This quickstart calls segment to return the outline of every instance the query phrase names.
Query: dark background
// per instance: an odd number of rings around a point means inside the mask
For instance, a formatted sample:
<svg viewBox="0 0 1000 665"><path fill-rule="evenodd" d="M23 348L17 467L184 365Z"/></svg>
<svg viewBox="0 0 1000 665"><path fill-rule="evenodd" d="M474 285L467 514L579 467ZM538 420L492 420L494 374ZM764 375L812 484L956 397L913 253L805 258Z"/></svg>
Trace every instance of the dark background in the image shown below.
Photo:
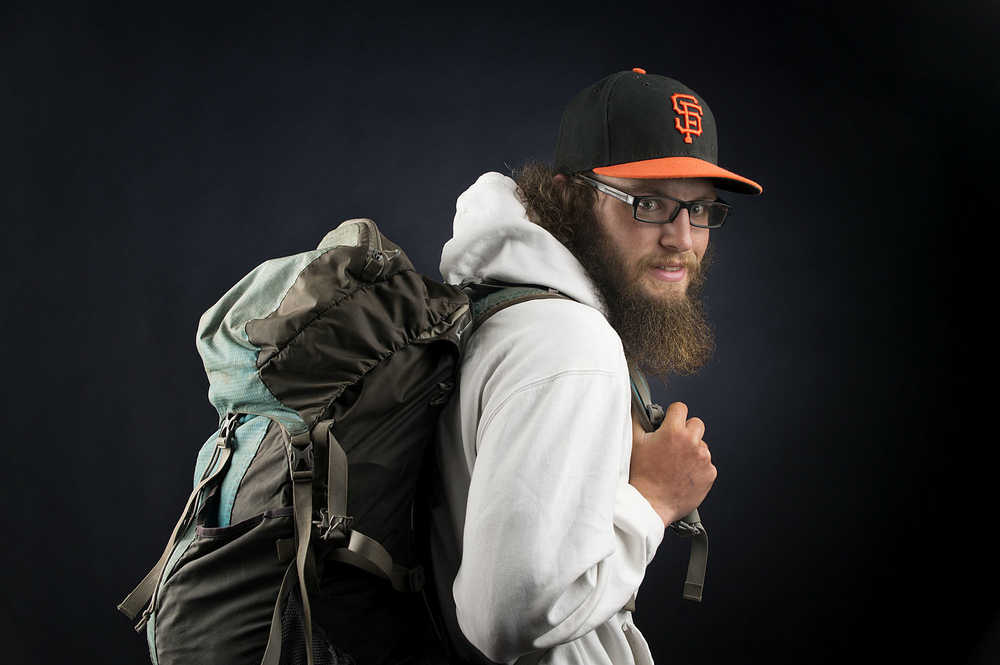
<svg viewBox="0 0 1000 665"><path fill-rule="evenodd" d="M271 9L174 7L162 13L124 7L2 10L0 97L3 210L4 457L0 616L5 662L142 663L145 642L113 608L156 560L189 491L196 450L217 423L193 339L198 316L241 277L264 259L308 250L343 218L372 216L423 272L436 277L440 248L449 236L456 197L487 169L508 173L529 158L550 159L561 109L576 91L609 73L637 66L683 80L709 100L720 127L721 164L764 184L760 198L733 196L738 215L713 237L717 260L706 299L717 330L718 353L704 372L655 388L660 402L683 400L705 423L720 477L702 508L712 543L704 604L680 600L687 544L667 536L640 592L636 619L660 663L831 662L1000 663L1000 621L990 479L990 387L972 379L990 360L990 298L976 293L991 269L984 232L993 219L982 185L995 171L1000 11L989 3L750 3L709 7L663 2L654 5L492 4L489 8L310 4Z"/></svg>

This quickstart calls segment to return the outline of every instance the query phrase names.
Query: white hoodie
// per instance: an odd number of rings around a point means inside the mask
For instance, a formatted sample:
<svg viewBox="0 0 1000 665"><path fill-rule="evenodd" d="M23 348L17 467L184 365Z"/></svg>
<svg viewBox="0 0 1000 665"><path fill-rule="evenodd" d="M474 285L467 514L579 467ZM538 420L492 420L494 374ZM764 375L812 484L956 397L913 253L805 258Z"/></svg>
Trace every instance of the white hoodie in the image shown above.
<svg viewBox="0 0 1000 665"><path fill-rule="evenodd" d="M437 453L445 499L432 516L432 543L437 589L452 636L459 626L466 639L492 661L510 663L531 651L546 649L542 665L649 665L654 661L626 606L634 597L665 531L660 517L628 481L632 439L628 369L620 339L607 321L593 284L576 258L550 233L528 220L511 178L493 172L485 174L458 199L453 238L444 246L440 269L445 281L455 284L474 277L551 286L574 299L535 300L508 307L489 318L469 340L462 362L458 390L442 414ZM471 660L476 653L467 650L459 655Z"/></svg>

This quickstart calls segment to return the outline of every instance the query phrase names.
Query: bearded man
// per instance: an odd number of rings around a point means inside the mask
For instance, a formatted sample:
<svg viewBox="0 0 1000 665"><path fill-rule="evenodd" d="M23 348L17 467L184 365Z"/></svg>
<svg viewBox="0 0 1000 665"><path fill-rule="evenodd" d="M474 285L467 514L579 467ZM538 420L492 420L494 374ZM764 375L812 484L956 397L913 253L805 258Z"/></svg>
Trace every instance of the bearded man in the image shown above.
<svg viewBox="0 0 1000 665"><path fill-rule="evenodd" d="M530 164L511 177L487 172L458 198L453 237L442 250L441 273L453 284L484 282L541 285L568 297L524 301L494 314L466 340L457 390L442 414L436 452L442 499L432 513L431 542L434 584L454 662L649 665L654 661L630 611L646 569L662 540L665 528L700 505L717 476L704 437L705 425L679 401L669 405L662 426L649 434L632 421L630 369L660 376L693 373L711 357L712 334L698 299L708 262L709 234L724 222L730 207L717 196L716 189L758 194L760 185L717 166L716 122L703 98L680 82L637 69L612 74L576 94L563 113L553 167Z"/></svg>

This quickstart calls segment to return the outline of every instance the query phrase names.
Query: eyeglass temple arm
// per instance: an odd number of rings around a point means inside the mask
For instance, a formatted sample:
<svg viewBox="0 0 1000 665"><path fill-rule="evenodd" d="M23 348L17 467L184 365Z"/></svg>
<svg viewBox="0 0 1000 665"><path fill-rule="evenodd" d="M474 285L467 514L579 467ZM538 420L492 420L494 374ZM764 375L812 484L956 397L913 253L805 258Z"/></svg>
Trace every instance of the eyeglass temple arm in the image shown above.
<svg viewBox="0 0 1000 665"><path fill-rule="evenodd" d="M634 205L635 197L611 187L601 182L580 174L576 174L576 177L581 179L589 183L600 191L612 196L630 205Z"/></svg>

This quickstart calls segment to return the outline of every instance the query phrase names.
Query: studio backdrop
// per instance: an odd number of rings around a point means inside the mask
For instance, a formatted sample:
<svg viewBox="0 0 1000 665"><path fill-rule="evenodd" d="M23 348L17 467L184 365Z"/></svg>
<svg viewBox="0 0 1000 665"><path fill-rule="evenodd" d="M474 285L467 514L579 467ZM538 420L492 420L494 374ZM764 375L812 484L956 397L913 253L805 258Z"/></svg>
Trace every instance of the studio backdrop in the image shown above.
<svg viewBox="0 0 1000 665"><path fill-rule="evenodd" d="M986 202L974 182L993 169L998 71L984 49L997 32L997 11L987 3L958 8L927 4L573 5L386 9L334 4L261 9L98 7L2 10L3 261L4 409L2 633L6 663L68 662L141 663L146 645L114 607L158 556L190 490L197 449L218 424L194 341L198 319L226 290L262 261L311 249L342 220L368 216L407 253L419 271L435 278L460 194L487 171L509 174L530 160L551 161L561 111L576 91L613 72L637 67L684 81L709 101L719 127L720 163L763 184L762 197L731 195L735 213L711 239L715 259L704 293L718 348L709 365L696 375L652 383L657 402L683 401L704 423L719 477L701 510L712 540L702 604L680 599L688 543L667 535L639 593L635 618L660 663L849 662L997 662L996 553L988 544L986 465L973 463L985 445L969 428L981 415L966 376L978 348L963 322L979 267L967 260Z"/></svg>

